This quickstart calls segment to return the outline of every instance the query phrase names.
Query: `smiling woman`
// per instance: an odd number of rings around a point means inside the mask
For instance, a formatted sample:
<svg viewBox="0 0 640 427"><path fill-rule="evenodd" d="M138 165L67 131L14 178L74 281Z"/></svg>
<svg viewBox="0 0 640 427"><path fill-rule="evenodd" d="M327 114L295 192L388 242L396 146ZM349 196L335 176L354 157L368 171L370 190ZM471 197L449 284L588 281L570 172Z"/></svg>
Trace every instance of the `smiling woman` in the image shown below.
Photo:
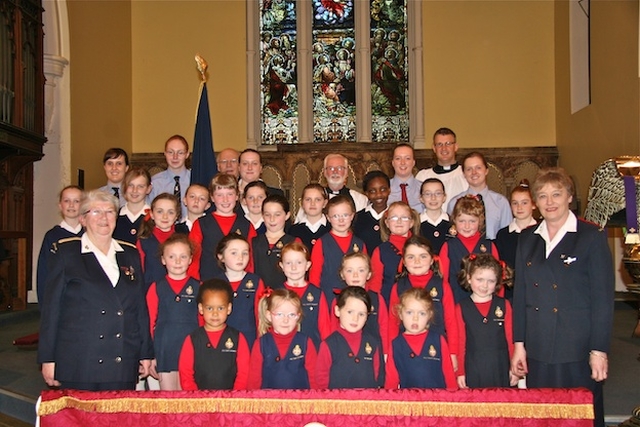
<svg viewBox="0 0 640 427"><path fill-rule="evenodd" d="M49 271L42 305L38 362L42 364L43 377L49 386L93 391L134 389L139 371L143 377L150 375L153 351L139 257L134 245L113 240L111 234L115 227L118 200L112 195L97 190L88 193L80 205L80 221L86 231L83 236L60 240L54 247L49 264Z"/></svg>
<svg viewBox="0 0 640 427"><path fill-rule="evenodd" d="M532 187L534 199L544 219L540 225L523 230L519 239L516 256L516 277L514 293L514 336L515 348L511 363L512 374L522 377L526 374L527 386L531 388L562 387L587 387L594 393L595 425L604 426L602 383L607 377L608 359L613 317L614 286L612 262L605 231L595 225L578 219L569 208L574 192L573 181L561 167L540 170Z"/></svg>

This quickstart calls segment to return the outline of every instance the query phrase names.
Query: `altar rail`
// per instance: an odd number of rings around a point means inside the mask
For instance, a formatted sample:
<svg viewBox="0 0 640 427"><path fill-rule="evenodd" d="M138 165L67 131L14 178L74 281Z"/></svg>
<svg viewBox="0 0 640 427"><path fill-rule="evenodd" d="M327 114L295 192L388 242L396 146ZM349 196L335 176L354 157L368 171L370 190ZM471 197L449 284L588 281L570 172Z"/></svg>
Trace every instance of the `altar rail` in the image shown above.
<svg viewBox="0 0 640 427"><path fill-rule="evenodd" d="M282 188L290 201L293 213L299 208L302 189L310 182L325 182L322 171L324 157L331 153L340 153L349 159L348 187L361 189L362 179L366 173L372 170L382 170L390 176L394 175L391 163L393 144L347 143L336 144L307 144L278 146L276 151L267 151L261 152L263 167L262 179L270 186ZM462 159L467 152L478 151L484 154L489 165L488 185L492 190L508 196L512 188L525 178L532 182L538 170L543 167L556 166L558 162L558 151L556 147L514 147L512 148L479 148L458 150L458 159ZM162 153L133 153L132 164L146 167L152 175L167 168L165 159ZM415 151L416 163L415 171L425 168L432 167L435 163L433 150L420 149Z"/></svg>
<svg viewBox="0 0 640 427"><path fill-rule="evenodd" d="M263 390L241 391L155 392L119 391L113 392L44 391L38 412L42 427L131 426L251 426L303 427L313 422L326 426L462 426L516 426L524 423L528 426L592 426L593 420L592 394L587 389L543 389L529 390L507 389L482 389L453 391L416 389L388 390Z"/></svg>

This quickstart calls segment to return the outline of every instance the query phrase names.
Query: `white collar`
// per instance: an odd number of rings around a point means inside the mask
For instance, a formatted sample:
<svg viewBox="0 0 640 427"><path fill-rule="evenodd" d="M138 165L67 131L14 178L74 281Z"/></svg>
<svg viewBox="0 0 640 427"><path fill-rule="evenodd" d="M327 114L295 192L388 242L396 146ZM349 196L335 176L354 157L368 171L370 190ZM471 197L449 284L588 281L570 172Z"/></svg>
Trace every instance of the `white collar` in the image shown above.
<svg viewBox="0 0 640 427"><path fill-rule="evenodd" d="M74 227L69 224L64 220L63 219L59 225L61 228L74 234L78 234L82 229L82 225L79 223Z"/></svg>
<svg viewBox="0 0 640 427"><path fill-rule="evenodd" d="M421 222L427 222L435 227L443 221L448 221L449 217L447 213L443 211L441 211L441 213L439 217L434 221L429 217L426 210L420 214L420 218Z"/></svg>
<svg viewBox="0 0 640 427"><path fill-rule="evenodd" d="M517 225L515 217L509 225L508 224L508 229L509 233L513 233L514 232L519 233L523 230ZM532 217L527 227L538 224L537 223L537 221L533 218Z"/></svg>

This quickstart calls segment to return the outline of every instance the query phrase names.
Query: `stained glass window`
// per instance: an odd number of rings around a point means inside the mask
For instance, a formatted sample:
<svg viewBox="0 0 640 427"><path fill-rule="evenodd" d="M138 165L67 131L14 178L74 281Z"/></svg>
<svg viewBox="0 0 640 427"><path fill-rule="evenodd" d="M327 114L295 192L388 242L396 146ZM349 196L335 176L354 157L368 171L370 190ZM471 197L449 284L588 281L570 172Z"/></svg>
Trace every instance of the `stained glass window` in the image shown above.
<svg viewBox="0 0 640 427"><path fill-rule="evenodd" d="M409 94L409 73L421 76L421 47L409 43L409 27L412 32L411 40L422 40L415 30L420 24L420 3L406 0L247 0L249 15L257 17L259 24L248 26L259 30L259 36L249 29L248 53L259 52L260 87L249 81L249 97L257 107L260 101L260 124L255 109L251 112L255 125L250 127L249 140L258 145L294 144L300 142L410 142L409 123L409 98L413 109L411 120L422 122L421 84L412 80L414 93ZM417 140L424 139L422 126L414 126L411 138ZM257 69L258 55L247 57L251 69Z"/></svg>
<svg viewBox="0 0 640 427"><path fill-rule="evenodd" d="M262 135L263 144L287 144L298 143L298 96L296 66L297 55L296 50L296 0L262 0L260 14L260 39Z"/></svg>
<svg viewBox="0 0 640 427"><path fill-rule="evenodd" d="M356 141L356 105L355 40L353 0L313 0L313 27L312 34L313 74L313 138L315 142Z"/></svg>
<svg viewBox="0 0 640 427"><path fill-rule="evenodd" d="M406 0L371 0L370 7L371 19L370 23L371 75L372 135L373 142L386 141L409 141L408 88L407 23L406 10Z"/></svg>

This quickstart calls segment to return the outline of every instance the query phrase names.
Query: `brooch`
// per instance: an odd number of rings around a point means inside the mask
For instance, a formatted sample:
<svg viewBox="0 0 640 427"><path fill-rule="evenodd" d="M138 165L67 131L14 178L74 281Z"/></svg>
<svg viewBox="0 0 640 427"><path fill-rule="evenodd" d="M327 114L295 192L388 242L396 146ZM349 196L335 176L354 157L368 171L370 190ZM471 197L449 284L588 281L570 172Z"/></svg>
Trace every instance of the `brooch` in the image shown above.
<svg viewBox="0 0 640 427"><path fill-rule="evenodd" d="M135 275L135 270L132 266L126 267L127 266L124 266L120 267L121 270L124 274L126 276L130 279L128 280L134 281L136 280Z"/></svg>

